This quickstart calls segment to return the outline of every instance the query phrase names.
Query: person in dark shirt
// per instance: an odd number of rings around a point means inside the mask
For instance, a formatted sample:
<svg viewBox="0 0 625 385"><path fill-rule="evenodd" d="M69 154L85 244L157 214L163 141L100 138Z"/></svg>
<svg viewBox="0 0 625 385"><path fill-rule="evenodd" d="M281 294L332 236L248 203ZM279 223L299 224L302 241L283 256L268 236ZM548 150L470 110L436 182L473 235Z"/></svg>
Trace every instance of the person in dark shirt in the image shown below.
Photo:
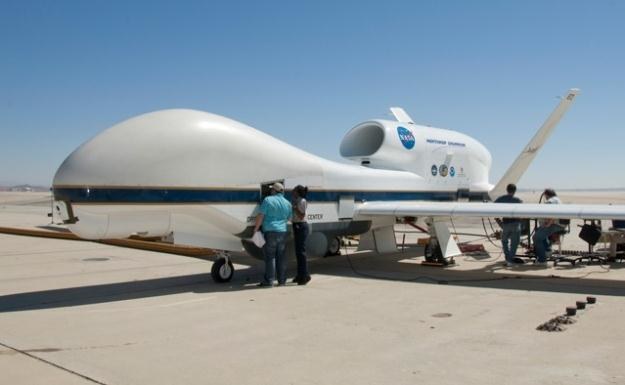
<svg viewBox="0 0 625 385"><path fill-rule="evenodd" d="M309 227L306 214L307 206L306 196L308 191L307 187L298 184L293 190L292 195L292 206L293 210L292 219L296 257L297 259L297 274L293 281L299 285L306 285L311 279L308 270L307 257L305 251L306 240L309 233Z"/></svg>
<svg viewBox="0 0 625 385"><path fill-rule="evenodd" d="M515 218L504 218L498 221L498 222L502 228L502 234L501 238L503 250L505 257L507 266L511 267L518 265L515 261L516 253L520 241L521 227L521 219ZM495 201L495 203L522 203L522 200L514 196L517 188L515 184L508 184L506 190L508 194L498 197Z"/></svg>

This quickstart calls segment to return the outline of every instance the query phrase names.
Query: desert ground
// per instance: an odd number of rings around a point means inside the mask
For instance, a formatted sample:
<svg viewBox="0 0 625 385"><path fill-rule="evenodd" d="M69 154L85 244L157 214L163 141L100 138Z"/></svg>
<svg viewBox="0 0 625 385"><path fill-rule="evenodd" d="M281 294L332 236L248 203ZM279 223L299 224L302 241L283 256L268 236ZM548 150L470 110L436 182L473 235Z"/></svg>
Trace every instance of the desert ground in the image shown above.
<svg viewBox="0 0 625 385"><path fill-rule="evenodd" d="M242 254L234 257L237 271L231 283L215 284L210 277L211 262L177 255L117 247L98 243L0 234L0 370L5 384L340 384L624 384L625 376L619 363L625 343L625 332L621 325L625 316L625 261L606 264L550 264L548 268L505 268L498 241L489 237L491 222L478 220L456 220L453 224L458 232L474 234L460 236L460 241L484 244L487 252L459 256L452 267L423 266L423 249L415 244L422 235L404 225L397 225L397 239L405 245L392 255L380 255L345 245L340 255L309 261L313 279L307 286L290 285L268 289L255 287L262 273L262 263ZM0 227L49 229L49 193L0 193ZM558 195L567 203L625 203L623 191L562 192ZM577 313L561 332L539 331L537 327L590 296L598 300ZM575 220L563 242L563 249L585 250L588 246L578 238ZM522 192L525 202L538 202L539 192ZM294 261L289 270L293 276Z"/></svg>

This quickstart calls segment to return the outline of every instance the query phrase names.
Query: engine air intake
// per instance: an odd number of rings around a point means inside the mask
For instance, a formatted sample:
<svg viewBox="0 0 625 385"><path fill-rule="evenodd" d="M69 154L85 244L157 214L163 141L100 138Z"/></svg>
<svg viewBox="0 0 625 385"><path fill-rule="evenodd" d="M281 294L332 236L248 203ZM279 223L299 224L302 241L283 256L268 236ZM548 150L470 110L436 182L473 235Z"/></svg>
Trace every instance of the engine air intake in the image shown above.
<svg viewBox="0 0 625 385"><path fill-rule="evenodd" d="M378 122L366 122L355 127L346 135L341 143L340 148L341 156L348 158L355 157L363 157L373 155L381 148L384 141L385 131L383 127Z"/></svg>

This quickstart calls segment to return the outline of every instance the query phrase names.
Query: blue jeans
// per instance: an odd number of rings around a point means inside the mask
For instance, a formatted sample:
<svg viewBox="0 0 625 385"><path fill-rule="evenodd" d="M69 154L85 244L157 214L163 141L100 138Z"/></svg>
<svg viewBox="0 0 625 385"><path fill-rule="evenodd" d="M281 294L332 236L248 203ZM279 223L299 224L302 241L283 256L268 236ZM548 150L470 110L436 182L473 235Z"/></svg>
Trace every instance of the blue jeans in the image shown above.
<svg viewBox="0 0 625 385"><path fill-rule="evenodd" d="M294 222L293 225L295 247L295 251L297 260L297 277L301 278L305 278L309 276L307 264L307 258L305 252L305 245L307 237L309 233L309 227L308 223L304 222Z"/></svg>
<svg viewBox="0 0 625 385"><path fill-rule="evenodd" d="M551 252L551 243L549 237L553 234L559 232L563 230L562 226L555 224L547 226L541 226L536 229L533 238L536 257L536 261L539 263L543 263L547 261L547 255L550 250Z"/></svg>
<svg viewBox="0 0 625 385"><path fill-rule="evenodd" d="M287 232L264 232L264 235L266 243L263 247L263 251L265 260L265 266L264 283L272 285L277 272L277 279L279 284L284 284L286 281L286 263L285 258L286 242Z"/></svg>
<svg viewBox="0 0 625 385"><path fill-rule="evenodd" d="M502 238L501 238L503 250L505 257L506 261L510 263L514 263L514 260L520 240L521 226L521 222L513 222L509 223L503 223L502 226Z"/></svg>

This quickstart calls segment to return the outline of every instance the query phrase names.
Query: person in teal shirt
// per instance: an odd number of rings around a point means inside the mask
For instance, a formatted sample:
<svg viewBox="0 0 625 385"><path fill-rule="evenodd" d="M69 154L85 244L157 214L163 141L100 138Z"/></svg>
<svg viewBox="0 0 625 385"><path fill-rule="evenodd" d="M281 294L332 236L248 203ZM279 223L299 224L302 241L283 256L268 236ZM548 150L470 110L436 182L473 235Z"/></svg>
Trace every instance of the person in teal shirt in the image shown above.
<svg viewBox="0 0 625 385"><path fill-rule="evenodd" d="M287 233L287 223L292 214L292 205L284 196L284 186L280 183L274 183L270 186L271 190L271 195L266 197L261 204L258 216L256 218L254 232L258 232L262 225L262 231L266 242L263 247L263 251L265 262L265 271L263 279L258 286L265 287L272 287L276 274L279 287L286 284L286 265L285 256Z"/></svg>

